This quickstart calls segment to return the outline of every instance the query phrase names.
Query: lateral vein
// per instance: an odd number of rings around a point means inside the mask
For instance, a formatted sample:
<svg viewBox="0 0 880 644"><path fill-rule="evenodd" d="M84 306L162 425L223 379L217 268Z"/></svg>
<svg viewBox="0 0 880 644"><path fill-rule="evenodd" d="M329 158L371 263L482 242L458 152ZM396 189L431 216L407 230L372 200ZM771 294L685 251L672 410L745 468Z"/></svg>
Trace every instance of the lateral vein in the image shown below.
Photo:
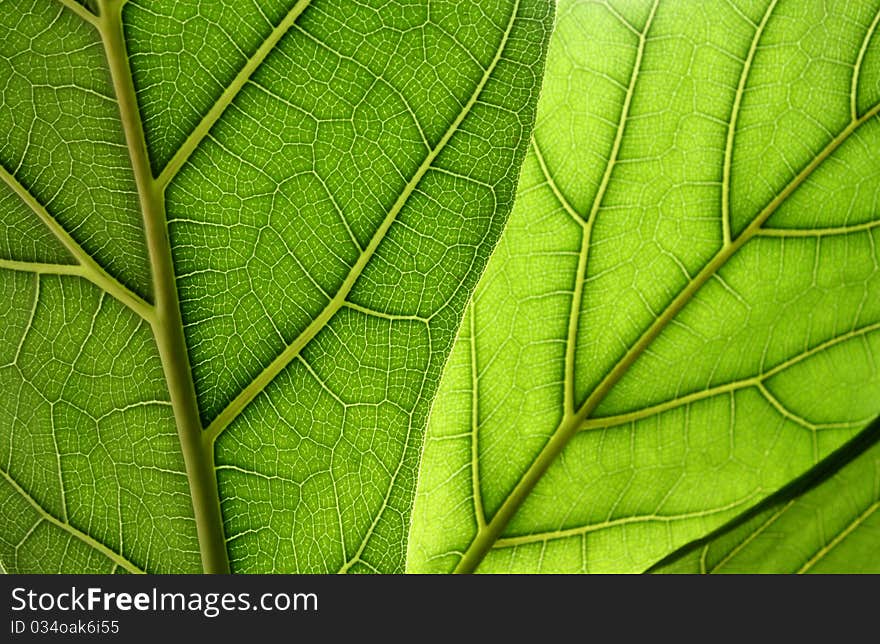
<svg viewBox="0 0 880 644"><path fill-rule="evenodd" d="M810 558L797 572L797 574L802 574L807 572L812 568L842 542L880 508L880 501L876 501L857 517L829 543L823 547Z"/></svg>
<svg viewBox="0 0 880 644"><path fill-rule="evenodd" d="M862 232L870 231L876 228L880 227L880 218L879 220L859 224L826 228L808 229L764 228L757 232L755 236L766 237L789 238L807 238L812 237L816 238L851 234Z"/></svg>
<svg viewBox="0 0 880 644"><path fill-rule="evenodd" d="M118 300L148 322L154 319L154 307L129 289L111 275L90 256L68 232L48 211L27 188L18 181L4 166L0 165L0 176L4 181L37 216L61 243L79 264L82 276Z"/></svg>
<svg viewBox="0 0 880 644"><path fill-rule="evenodd" d="M337 311L345 305L347 297L384 238L413 193L438 156L457 131L476 103L500 60L510 35L519 7L519 0L517 0L499 49L466 103L437 144L424 159L392 206L351 269L337 292L315 319L216 416L206 429L207 440L212 443L241 412L300 352L327 324Z"/></svg>
<svg viewBox="0 0 880 644"><path fill-rule="evenodd" d="M722 211L721 215L722 223L723 241L725 245L731 243L731 228L730 197L733 146L741 107L746 85L761 37L778 0L773 0L768 7L760 23L756 28L748 53L741 72L730 117L724 155L723 168L721 207Z"/></svg>
<svg viewBox="0 0 880 644"><path fill-rule="evenodd" d="M105 556L118 565L135 574L144 574L144 571L120 554L111 549L91 536L81 531L70 524L57 518L49 512L35 499L29 494L4 470L0 469L0 474L13 489L34 508L42 519L63 530Z"/></svg>
<svg viewBox="0 0 880 644"><path fill-rule="evenodd" d="M469 325L471 384L471 476L473 503L475 516L478 528L485 526L486 522L484 506L482 499L479 465L479 378L476 343L476 307L473 298L469 305Z"/></svg>
<svg viewBox="0 0 880 644"><path fill-rule="evenodd" d="M70 275L84 277L86 272L81 264L64 264L46 263L23 261L4 259L0 258L0 269L49 275Z"/></svg>
<svg viewBox="0 0 880 644"><path fill-rule="evenodd" d="M714 565L711 570L703 569L704 573L712 573L724 566L736 556L740 552L764 532L784 514L796 502L793 498L775 512L746 538L728 553Z"/></svg>
<svg viewBox="0 0 880 644"><path fill-rule="evenodd" d="M644 408L611 416L588 417L581 426L581 431L612 427L640 420L689 404L727 393L733 392L751 387L756 387L782 372L803 361L834 346L856 338L862 338L871 333L880 331L880 321L834 337L796 355L784 361L763 373L733 381L681 396ZM816 425L823 428L828 425Z"/></svg>
<svg viewBox="0 0 880 644"><path fill-rule="evenodd" d="M880 11L878 11L869 27L865 36L854 66L851 84L851 118L854 120L858 118L858 88L862 66L867 53L868 47L871 40L880 23Z"/></svg>
<svg viewBox="0 0 880 644"><path fill-rule="evenodd" d="M218 494L212 446L205 441L183 328L165 211L164 191L157 185L152 175L146 141L128 55L122 18L123 0L100 0L102 28L100 29L137 189L141 208L155 296L155 314L151 324L169 393L182 454L186 468L203 569L207 573L228 573L230 569Z"/></svg>
<svg viewBox="0 0 880 644"><path fill-rule="evenodd" d="M663 515L656 513L610 519L598 523L561 529L503 538L495 542L492 548L499 549L579 536L600 530L619 526L655 522L670 523L720 514L737 508L753 500L761 491L755 491L743 498L723 506L706 510L670 515Z"/></svg>
<svg viewBox="0 0 880 644"><path fill-rule="evenodd" d="M575 414L576 377L576 346L579 329L579 320L582 307L583 291L586 277L593 227L605 197L615 165L618 159L631 108L637 80L642 67L647 36L659 5L659 0L655 0L642 31L637 33L639 44L617 125L615 136L600 184L583 227L581 244L569 311L569 316L564 359L564 372L563 413L565 418ZM549 173L540 158L545 175L549 178Z"/></svg>
<svg viewBox="0 0 880 644"><path fill-rule="evenodd" d="M99 18L95 14L75 0L57 0L61 5L75 14L79 17L96 27L98 27Z"/></svg>
<svg viewBox="0 0 880 644"><path fill-rule="evenodd" d="M532 149L547 184L555 196L557 201L576 223L582 226L586 226L586 219L579 213L578 213L571 203L561 191L555 181L546 164L543 154L535 136L533 134L531 142Z"/></svg>
<svg viewBox="0 0 880 644"><path fill-rule="evenodd" d="M157 180L158 185L162 190L167 186L245 85L297 19L308 6L311 0L298 0L251 57L228 86L161 172Z"/></svg>

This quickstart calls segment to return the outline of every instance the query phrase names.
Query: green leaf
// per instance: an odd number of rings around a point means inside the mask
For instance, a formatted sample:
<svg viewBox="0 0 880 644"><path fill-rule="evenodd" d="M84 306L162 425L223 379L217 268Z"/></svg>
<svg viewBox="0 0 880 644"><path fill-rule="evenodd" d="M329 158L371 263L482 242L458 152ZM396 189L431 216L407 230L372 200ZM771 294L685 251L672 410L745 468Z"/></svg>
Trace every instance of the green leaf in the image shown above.
<svg viewBox="0 0 880 644"><path fill-rule="evenodd" d="M8 572L316 572L401 571L427 410L468 298L512 207L516 178L530 136L552 10L549 0L419 2L252 0L221 2L126 0L2 0L0 34L0 290L5 305L0 314L0 560Z"/></svg>
<svg viewBox="0 0 880 644"><path fill-rule="evenodd" d="M880 2L830 3L795 0L751 0L594 2L567 0L560 3L532 147L526 159L511 220L477 290L444 374L430 420L408 551L408 569L415 571L638 572L748 510L823 460L880 414Z"/></svg>
<svg viewBox="0 0 880 644"><path fill-rule="evenodd" d="M655 573L850 573L877 574L880 570L877 549L880 529L880 420L836 454L826 460L829 470L819 472L776 494L740 520L672 555L650 570Z"/></svg>

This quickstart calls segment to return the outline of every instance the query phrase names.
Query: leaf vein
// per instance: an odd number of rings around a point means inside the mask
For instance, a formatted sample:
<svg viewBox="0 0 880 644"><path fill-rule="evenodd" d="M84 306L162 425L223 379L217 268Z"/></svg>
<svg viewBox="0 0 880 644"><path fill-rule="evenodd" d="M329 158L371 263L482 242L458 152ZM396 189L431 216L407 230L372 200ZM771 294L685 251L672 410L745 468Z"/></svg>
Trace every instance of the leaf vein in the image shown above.
<svg viewBox="0 0 880 644"><path fill-rule="evenodd" d="M880 113L880 102L859 118L852 122L833 139L793 178L779 194L766 205L743 232L728 245L722 247L697 275L672 300L597 386L574 416L565 417L550 437L544 447L502 503L485 530L476 534L472 540L465 555L456 568L456 572L472 572L499 538L504 529L540 479L578 430L582 422L587 419L635 362L648 348L664 329L682 310L709 279L744 245L757 234L763 225L794 191L860 127Z"/></svg>
<svg viewBox="0 0 880 644"><path fill-rule="evenodd" d="M857 517L829 543L822 548L811 557L797 572L801 574L808 572L812 568L842 542L880 508L880 501L876 501Z"/></svg>
<svg viewBox="0 0 880 644"><path fill-rule="evenodd" d="M721 215L724 245L728 245L731 241L731 177L733 150L739 116L745 89L757 51L758 45L778 0L773 0L768 7L759 25L757 26L741 72L730 117L724 154L721 203L722 211Z"/></svg>
<svg viewBox="0 0 880 644"><path fill-rule="evenodd" d="M63 530L105 556L112 561L133 573L143 574L144 571L120 554L116 552L97 540L68 523L57 518L49 512L35 499L29 494L4 470L0 469L0 474L15 491L36 510L40 518Z"/></svg>
<svg viewBox="0 0 880 644"><path fill-rule="evenodd" d="M469 305L469 331L471 386L471 478L474 513L478 528L484 527L486 522L484 505L482 499L479 464L479 375L477 359L476 338L476 306L473 299Z"/></svg>
<svg viewBox="0 0 880 644"><path fill-rule="evenodd" d="M858 117L858 89L862 67L866 56L869 44L875 32L880 24L880 11L878 11L867 31L861 46L853 71L851 83L851 94L850 98L851 118L855 121Z"/></svg>
<svg viewBox="0 0 880 644"><path fill-rule="evenodd" d="M246 63L174 155L159 175L157 182L162 190L166 187L191 155L251 77L306 8L312 0L298 0Z"/></svg>
<svg viewBox="0 0 880 644"><path fill-rule="evenodd" d="M617 125L614 141L603 174L600 185L594 198L590 212L583 224L581 245L569 312L568 329L565 348L563 407L564 418L575 414L575 398L576 348L584 288L591 244L592 230L605 197L615 165L618 159L629 117L638 77L642 67L647 40L647 36L659 6L659 0L655 0L643 30L638 33L639 44ZM540 159L544 171L543 159ZM549 177L549 171L544 173Z"/></svg>
<svg viewBox="0 0 880 644"><path fill-rule="evenodd" d="M726 393L757 386L797 364L836 345L857 338L864 338L872 332L880 331L880 322L878 322L837 336L790 358L761 374L737 380L665 401L652 406L614 416L592 417L585 420L581 427L581 431L615 426L641 420L666 411Z"/></svg>
<svg viewBox="0 0 880 644"><path fill-rule="evenodd" d="M702 570L702 574L713 573L725 565L770 527L796 502L792 499L778 510L774 513L745 539L735 547L714 565L711 569L707 569L704 564ZM709 544L705 546L708 551Z"/></svg>
<svg viewBox="0 0 880 644"><path fill-rule="evenodd" d="M110 274L89 255L60 223L48 211L26 187L2 165L0 165L0 177L37 216L50 231L62 244L78 263L83 277L109 294L147 321L152 321L154 317L154 307L126 287Z"/></svg>
<svg viewBox="0 0 880 644"><path fill-rule="evenodd" d="M548 541L584 535L600 530L626 525L655 522L664 523L670 523L709 516L730 511L748 503L761 493L759 489L742 498L720 507L691 512L669 515L654 513L618 518L587 525L502 538L496 541L493 548L499 549L535 543L544 543Z"/></svg>
<svg viewBox="0 0 880 644"><path fill-rule="evenodd" d="M98 16L75 0L57 0L61 5L82 19L96 27L98 26Z"/></svg>
<svg viewBox="0 0 880 644"><path fill-rule="evenodd" d="M505 33L493 60L474 89L470 97L438 143L426 156L390 209L351 269L337 292L317 317L216 416L206 430L209 442L215 442L218 437L241 412L300 352L329 322L338 310L343 307L350 292L411 196L438 156L455 134L478 100L502 56L509 38L519 7L519 0L517 0Z"/></svg>

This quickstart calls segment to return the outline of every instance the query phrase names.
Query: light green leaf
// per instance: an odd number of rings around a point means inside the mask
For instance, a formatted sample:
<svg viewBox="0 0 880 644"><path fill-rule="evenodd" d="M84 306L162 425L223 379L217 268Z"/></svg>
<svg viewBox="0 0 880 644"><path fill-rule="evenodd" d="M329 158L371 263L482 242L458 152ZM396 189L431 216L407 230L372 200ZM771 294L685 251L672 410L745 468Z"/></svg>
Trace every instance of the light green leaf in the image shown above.
<svg viewBox="0 0 880 644"><path fill-rule="evenodd" d="M862 573L877 574L880 570L880 559L877 555L880 534L880 422L876 422L850 444L827 460L830 470L771 497L753 512L700 542L672 555L650 570L655 573Z"/></svg>
<svg viewBox="0 0 880 644"><path fill-rule="evenodd" d="M126 0L0 0L0 294L0 560L7 572L271 572L400 571L428 406L471 291L506 220L533 120L552 8L549 0L379 2L371 0L239 0L224 2Z"/></svg>
<svg viewBox="0 0 880 644"><path fill-rule="evenodd" d="M880 2L832 3L817 0L607 1L566 0L559 6L532 148L526 160L511 221L480 283L443 377L429 425L408 552L408 568L415 571L638 572L748 510L824 459L880 414Z"/></svg>

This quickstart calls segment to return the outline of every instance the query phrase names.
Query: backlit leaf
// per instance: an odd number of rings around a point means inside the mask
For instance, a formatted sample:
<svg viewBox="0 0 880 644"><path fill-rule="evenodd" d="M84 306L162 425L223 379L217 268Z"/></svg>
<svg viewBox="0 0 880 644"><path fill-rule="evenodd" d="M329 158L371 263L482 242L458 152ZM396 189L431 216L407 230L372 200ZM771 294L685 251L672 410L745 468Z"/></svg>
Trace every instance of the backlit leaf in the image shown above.
<svg viewBox="0 0 880 644"><path fill-rule="evenodd" d="M640 572L689 542L702 538L818 464L880 414L880 1L826 2L819 0L628 0L601 2L566 0L559 4L535 131L510 223L479 284L433 405L408 551L409 570L443 572Z"/></svg>
<svg viewBox="0 0 880 644"><path fill-rule="evenodd" d="M878 544L880 537L880 420L826 462L831 470L771 497L750 515L725 527L715 534L676 553L652 568L654 573L851 573L879 573Z"/></svg>
<svg viewBox="0 0 880 644"><path fill-rule="evenodd" d="M550 0L445 1L315 0L157 1L2 0L0 9L0 293L0 563L9 572L225 572L401 571L427 408L470 293L507 218L533 121L552 11Z"/></svg>

